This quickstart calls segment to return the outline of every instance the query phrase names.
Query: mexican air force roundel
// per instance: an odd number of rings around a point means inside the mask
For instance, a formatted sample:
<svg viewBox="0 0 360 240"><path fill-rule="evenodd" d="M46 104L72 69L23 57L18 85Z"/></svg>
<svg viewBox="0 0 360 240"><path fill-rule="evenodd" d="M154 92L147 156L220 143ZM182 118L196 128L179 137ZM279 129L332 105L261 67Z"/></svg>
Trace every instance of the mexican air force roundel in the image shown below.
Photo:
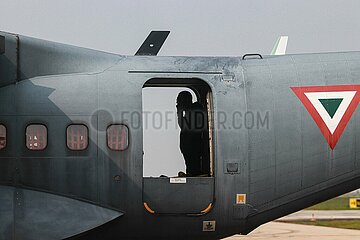
<svg viewBox="0 0 360 240"><path fill-rule="evenodd" d="M360 85L339 85L335 86L318 86L296 87L290 87L303 104L310 114L320 129L331 149L334 149L345 128L357 106L360 100Z"/></svg>

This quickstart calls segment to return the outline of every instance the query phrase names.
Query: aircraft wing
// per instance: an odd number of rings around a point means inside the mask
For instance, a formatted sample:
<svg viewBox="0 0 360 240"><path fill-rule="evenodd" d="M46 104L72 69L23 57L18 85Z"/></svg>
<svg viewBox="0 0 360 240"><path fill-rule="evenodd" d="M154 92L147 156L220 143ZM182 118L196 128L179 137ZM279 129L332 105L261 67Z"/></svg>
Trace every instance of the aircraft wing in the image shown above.
<svg viewBox="0 0 360 240"><path fill-rule="evenodd" d="M2 209L0 217L0 238L3 239L1 234L10 230L15 235L14 239L26 239L30 240L41 239L66 239L101 226L111 221L124 215L124 213L108 208L90 203L70 198L44 192L25 189L16 187L4 186L0 185L0 205Z"/></svg>

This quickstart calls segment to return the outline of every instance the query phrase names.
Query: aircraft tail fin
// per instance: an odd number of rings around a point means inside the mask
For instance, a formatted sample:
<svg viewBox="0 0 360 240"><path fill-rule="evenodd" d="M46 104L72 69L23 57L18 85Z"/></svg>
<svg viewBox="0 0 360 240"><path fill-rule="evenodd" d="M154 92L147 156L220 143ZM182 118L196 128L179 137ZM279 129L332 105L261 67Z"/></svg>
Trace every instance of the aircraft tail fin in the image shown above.
<svg viewBox="0 0 360 240"><path fill-rule="evenodd" d="M278 38L271 52L271 55L285 55L288 41L288 36L282 36Z"/></svg>

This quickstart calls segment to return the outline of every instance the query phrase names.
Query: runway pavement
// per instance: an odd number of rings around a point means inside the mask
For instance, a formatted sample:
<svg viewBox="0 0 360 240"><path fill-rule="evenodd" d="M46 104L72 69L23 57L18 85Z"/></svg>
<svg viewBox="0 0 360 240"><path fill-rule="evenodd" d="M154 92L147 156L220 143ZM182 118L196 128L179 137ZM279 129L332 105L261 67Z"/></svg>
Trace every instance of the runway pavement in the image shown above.
<svg viewBox="0 0 360 240"><path fill-rule="evenodd" d="M303 225L297 224L277 222L271 222L261 226L246 236L236 235L225 239L228 240L267 240L271 239L282 240L289 240L287 239L296 240L323 240L355 240L360 239L360 230L351 230L334 228Z"/></svg>
<svg viewBox="0 0 360 240"><path fill-rule="evenodd" d="M280 221L299 221L320 220L332 220L351 219L360 219L360 210L346 210L342 211L336 210L337 211L327 210L303 210L298 212L297 212L281 218L277 220Z"/></svg>

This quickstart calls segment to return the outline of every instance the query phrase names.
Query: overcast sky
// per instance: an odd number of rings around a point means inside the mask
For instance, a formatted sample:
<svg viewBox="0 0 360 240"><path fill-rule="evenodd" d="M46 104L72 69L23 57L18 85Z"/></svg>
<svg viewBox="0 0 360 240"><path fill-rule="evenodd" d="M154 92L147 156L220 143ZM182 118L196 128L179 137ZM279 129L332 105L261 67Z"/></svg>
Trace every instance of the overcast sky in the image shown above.
<svg viewBox="0 0 360 240"><path fill-rule="evenodd" d="M323 52L360 50L360 0L354 0L220 0L141 0L112 0L62 0L0 0L0 30L58 42L70 44L120 54L133 55L151 30L171 30L170 36L158 55L219 56L238 56L248 53L254 53L269 54L278 36L287 34L289 38L287 53ZM178 164L169 174L174 174L183 164L178 148L178 133L174 129L172 138L174 147L177 151ZM169 107L174 107L175 95L167 103ZM161 96L154 100L154 105L162 99Z"/></svg>
<svg viewBox="0 0 360 240"><path fill-rule="evenodd" d="M240 55L251 52L269 53L278 35L289 35L288 53L317 52L356 50L360 50L360 0L228 0L141 0L101 0L0 0L0 29L7 31L45 39L117 53L130 55L134 53L151 30L170 30L171 34L159 55Z"/></svg>

